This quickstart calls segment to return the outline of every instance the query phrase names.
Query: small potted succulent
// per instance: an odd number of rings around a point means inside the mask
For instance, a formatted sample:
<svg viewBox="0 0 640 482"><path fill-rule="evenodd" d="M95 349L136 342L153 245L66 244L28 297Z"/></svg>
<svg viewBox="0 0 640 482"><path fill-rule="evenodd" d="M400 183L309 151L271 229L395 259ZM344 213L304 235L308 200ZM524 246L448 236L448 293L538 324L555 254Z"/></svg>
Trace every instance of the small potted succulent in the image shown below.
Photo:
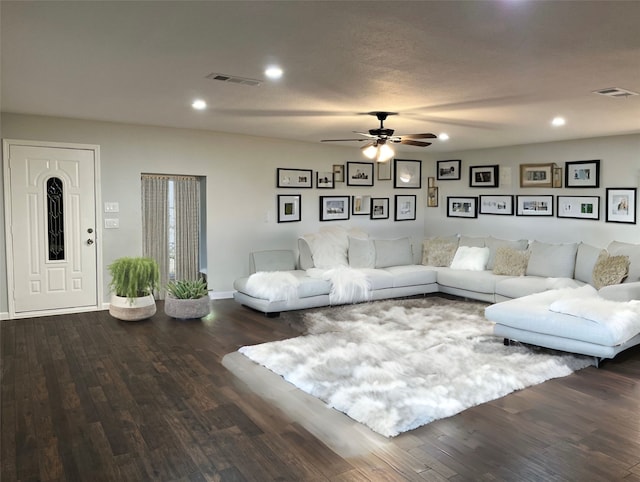
<svg viewBox="0 0 640 482"><path fill-rule="evenodd" d="M153 294L159 283L159 270L157 262L151 258L141 257L121 257L108 266L112 279L109 285L112 294L109 311L114 318L127 321L136 321L149 318L156 313L156 306Z"/></svg>
<svg viewBox="0 0 640 482"><path fill-rule="evenodd" d="M164 311L168 316L179 319L190 319L201 318L210 314L210 301L206 282L201 278L196 280L182 280L169 282L166 287L167 294L164 304Z"/></svg>

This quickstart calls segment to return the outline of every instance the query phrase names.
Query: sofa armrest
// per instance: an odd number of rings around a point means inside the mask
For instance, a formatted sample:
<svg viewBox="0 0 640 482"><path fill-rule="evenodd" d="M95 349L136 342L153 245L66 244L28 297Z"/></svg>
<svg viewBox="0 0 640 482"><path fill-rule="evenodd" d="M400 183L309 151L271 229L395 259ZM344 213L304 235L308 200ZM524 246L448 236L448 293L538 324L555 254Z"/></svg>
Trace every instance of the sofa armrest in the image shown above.
<svg viewBox="0 0 640 482"><path fill-rule="evenodd" d="M296 264L294 252L291 250L266 250L264 251L258 251L250 253L250 273L253 273L263 271L287 271L296 269Z"/></svg>
<svg viewBox="0 0 640 482"><path fill-rule="evenodd" d="M640 281L634 282L624 283L606 286L600 289L598 292L600 296L606 299L617 301L629 301L635 299L640 299Z"/></svg>

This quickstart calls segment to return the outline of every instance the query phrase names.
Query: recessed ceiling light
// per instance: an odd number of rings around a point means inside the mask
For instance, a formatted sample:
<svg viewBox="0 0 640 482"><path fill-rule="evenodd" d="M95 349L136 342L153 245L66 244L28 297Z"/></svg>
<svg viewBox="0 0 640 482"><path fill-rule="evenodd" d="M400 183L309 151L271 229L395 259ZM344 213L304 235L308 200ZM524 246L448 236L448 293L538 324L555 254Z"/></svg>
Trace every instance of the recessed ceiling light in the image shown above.
<svg viewBox="0 0 640 482"><path fill-rule="evenodd" d="M558 117L560 116L553 118L553 120L551 122L552 125L557 127L562 126L566 124L566 120L562 117Z"/></svg>
<svg viewBox="0 0 640 482"><path fill-rule="evenodd" d="M207 105L205 101L201 99L196 99L198 100L194 100L191 107L197 110L202 110L206 109Z"/></svg>
<svg viewBox="0 0 640 482"><path fill-rule="evenodd" d="M448 134L444 133L442 133L438 135L438 139L442 141L446 141L450 138Z"/></svg>
<svg viewBox="0 0 640 482"><path fill-rule="evenodd" d="M265 75L270 79L274 80L279 79L283 76L283 71L280 67L276 66L269 66L265 71Z"/></svg>

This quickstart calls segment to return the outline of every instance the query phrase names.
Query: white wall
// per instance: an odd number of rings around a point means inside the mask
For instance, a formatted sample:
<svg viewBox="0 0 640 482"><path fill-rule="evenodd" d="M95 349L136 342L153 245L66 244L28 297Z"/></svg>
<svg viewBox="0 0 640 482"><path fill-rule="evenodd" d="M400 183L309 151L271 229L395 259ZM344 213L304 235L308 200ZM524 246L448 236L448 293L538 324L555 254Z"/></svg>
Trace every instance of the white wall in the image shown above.
<svg viewBox="0 0 640 482"><path fill-rule="evenodd" d="M440 154L427 151L401 157L423 160L423 190L396 190L391 181L376 181L374 187L351 187L338 183L335 190L310 189L292 190L275 188L276 168L304 168L324 171L347 161L363 161L356 147L352 148L198 131L2 113L2 138L95 144L101 147L101 189L103 202L116 201L120 203L120 230L102 230L103 267L119 256L141 254L140 173L147 172L200 175L207 178L207 205L208 271L211 288L219 292L230 292L234 278L248 273L248 253L253 250L286 248L295 249L297 236L334 223L319 223L319 196L355 194L389 197L392 211L394 194L417 194L417 221L393 222L393 211L389 220L372 220L357 216L338 224L361 227L378 238L410 236L418 248L423 237L456 233L471 235L492 235L510 239L525 238L556 242L585 240L598 246L606 246L612 239L640 244L640 225L604 223L605 187L637 187L640 173L640 135L632 135ZM601 195L601 221L480 215L477 219L446 218L446 195L530 194ZM601 159L600 189L520 189L518 179L518 164L555 162L564 168L564 161ZM462 177L461 181L438 181L440 199L439 208L425 208L426 177L434 175L437 159L462 159ZM512 167L511 185L492 189L468 188L468 166L490 164ZM276 220L276 197L278 193L300 193L302 197L302 222L278 224ZM4 245L4 232L0 232L0 313L7 313L6 263ZM4 193L0 182L0 217L4 229ZM108 274L105 268L104 286L108 285ZM415 249L416 260L419 256L419 249Z"/></svg>
<svg viewBox="0 0 640 482"><path fill-rule="evenodd" d="M469 235L491 235L508 239L535 239L548 242L563 242L584 241L604 248L612 239L633 243L640 243L640 224L633 225L605 222L606 187L638 187L640 180L640 134L538 144L448 153L444 156L430 156L432 161L427 162L423 169L427 176L435 176L437 159L462 159L462 179L458 181L437 181L440 199L439 208L427 208L425 212L425 235L430 236L457 233ZM600 196L600 220L582 220L552 217L536 217L479 215L477 219L446 218L446 196L474 196L491 194L554 195L554 214L556 210L555 196ZM600 187L587 189L563 188L559 189L519 188L519 164L555 162L562 169L564 177L565 162L600 159ZM469 165L495 165L511 168L510 185L501 184L498 188L469 188Z"/></svg>

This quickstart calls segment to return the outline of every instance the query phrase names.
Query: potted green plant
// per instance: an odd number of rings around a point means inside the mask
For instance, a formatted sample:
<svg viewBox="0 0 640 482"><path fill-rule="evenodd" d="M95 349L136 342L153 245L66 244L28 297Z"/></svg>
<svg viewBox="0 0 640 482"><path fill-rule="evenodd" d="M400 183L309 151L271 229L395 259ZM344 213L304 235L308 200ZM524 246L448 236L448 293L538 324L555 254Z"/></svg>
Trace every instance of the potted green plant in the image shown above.
<svg viewBox="0 0 640 482"><path fill-rule="evenodd" d="M156 261L146 257L123 257L115 260L108 268L112 277L109 285L112 295L109 310L112 317L127 321L135 321L145 319L155 315L156 307L153 291L159 286L159 269Z"/></svg>
<svg viewBox="0 0 640 482"><path fill-rule="evenodd" d="M210 310L210 303L207 286L206 282L201 278L196 280L182 280L169 282L166 287L167 294L164 304L164 311L168 316L179 319L190 319L201 318L209 314Z"/></svg>

